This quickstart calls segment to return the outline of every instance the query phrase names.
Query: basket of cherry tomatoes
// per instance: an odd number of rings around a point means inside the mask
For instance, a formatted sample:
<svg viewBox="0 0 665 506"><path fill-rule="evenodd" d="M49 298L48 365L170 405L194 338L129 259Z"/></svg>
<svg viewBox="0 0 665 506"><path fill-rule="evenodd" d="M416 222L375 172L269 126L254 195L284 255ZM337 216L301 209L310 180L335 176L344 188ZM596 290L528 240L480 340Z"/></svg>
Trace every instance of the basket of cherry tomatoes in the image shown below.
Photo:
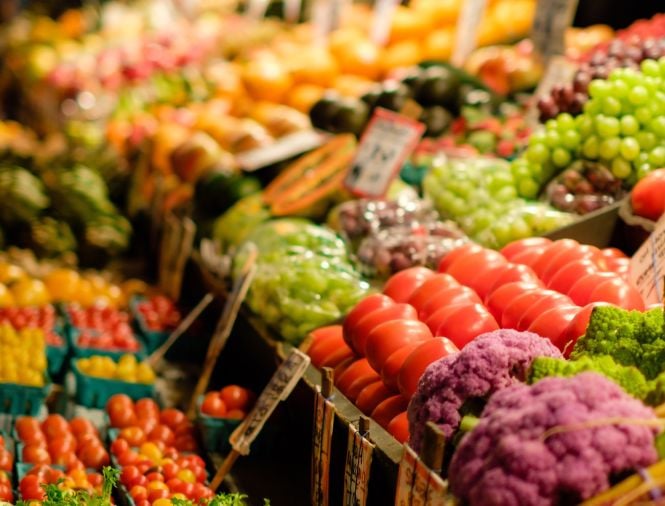
<svg viewBox="0 0 665 506"><path fill-rule="evenodd" d="M165 342L169 335L177 326L181 319L181 315L172 300L165 296L161 295L155 295L148 298L141 296L136 296L131 299L130 303L130 307L135 324L146 346L148 353L152 353L154 351Z"/></svg>
<svg viewBox="0 0 665 506"><path fill-rule="evenodd" d="M219 390L207 392L199 401L198 420L204 443L209 451L228 452L230 448L229 438L232 433L243 421L253 406L257 396L251 391L238 385L228 385Z"/></svg>

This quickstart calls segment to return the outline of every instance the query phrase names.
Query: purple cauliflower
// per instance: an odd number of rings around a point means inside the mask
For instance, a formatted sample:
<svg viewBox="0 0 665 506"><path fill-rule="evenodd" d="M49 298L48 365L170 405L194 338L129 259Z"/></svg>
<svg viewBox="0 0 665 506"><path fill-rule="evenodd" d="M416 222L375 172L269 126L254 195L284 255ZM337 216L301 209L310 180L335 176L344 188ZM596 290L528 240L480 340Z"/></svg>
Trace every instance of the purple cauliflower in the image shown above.
<svg viewBox="0 0 665 506"><path fill-rule="evenodd" d="M474 429L463 437L453 456L449 470L449 480L453 493L470 506L543 506L561 504L574 504L593 496L609 487L611 479L656 462L658 458L653 441L658 429L638 423L634 420L657 420L654 412L626 393L614 382L597 373L588 372L569 378L554 377L544 379L531 386L516 384L497 393L491 397ZM617 418L632 419L619 424Z"/></svg>
<svg viewBox="0 0 665 506"><path fill-rule="evenodd" d="M443 358L431 364L420 379L417 390L408 406L408 415L410 435L410 445L419 452L426 423L432 421L439 425L446 438L450 439L458 428L461 418L460 410L485 401L490 395L517 382L525 381L530 365L535 358L541 356L562 358L560 351L547 340L533 333L504 329L480 335L463 348L460 352ZM480 415L481 405L474 413Z"/></svg>

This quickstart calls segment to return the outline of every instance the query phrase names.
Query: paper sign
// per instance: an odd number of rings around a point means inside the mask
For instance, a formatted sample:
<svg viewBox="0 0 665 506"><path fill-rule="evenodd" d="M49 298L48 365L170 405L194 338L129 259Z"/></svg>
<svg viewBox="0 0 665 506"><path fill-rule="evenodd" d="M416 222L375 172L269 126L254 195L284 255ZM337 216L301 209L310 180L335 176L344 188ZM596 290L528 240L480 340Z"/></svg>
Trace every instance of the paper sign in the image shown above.
<svg viewBox="0 0 665 506"><path fill-rule="evenodd" d="M415 469L418 458L416 453L405 443L403 453L398 472L396 492L395 502L395 506L410 506L412 503L412 491L414 483Z"/></svg>
<svg viewBox="0 0 665 506"><path fill-rule="evenodd" d="M477 41L477 31L486 8L487 0L465 0L463 4L457 21L455 39L451 62L455 65L459 67L463 66L468 57L475 48Z"/></svg>
<svg viewBox="0 0 665 506"><path fill-rule="evenodd" d="M393 15L397 6L400 4L400 0L376 0L374 7L374 11L371 32L371 38L374 43L379 46L385 46L389 39Z"/></svg>
<svg viewBox="0 0 665 506"><path fill-rule="evenodd" d="M309 130L293 133L281 138L274 143L267 146L243 152L236 155L236 160L238 164L244 171L251 172L288 159L320 146L325 138L322 134Z"/></svg>
<svg viewBox="0 0 665 506"><path fill-rule="evenodd" d="M329 479L330 449L331 445L335 411L333 403L323 397L319 389L315 397L314 425L313 438L312 473L311 477L312 505L321 506L327 506L329 503Z"/></svg>
<svg viewBox="0 0 665 506"><path fill-rule="evenodd" d="M633 256L630 261L630 265L629 272L630 280L637 288L642 296L646 305L657 303L662 303L663 291L663 277L665 273L665 219L661 219L657 224L653 232Z"/></svg>
<svg viewBox="0 0 665 506"><path fill-rule="evenodd" d="M546 60L552 56L564 54L565 50L565 45L564 40L565 32L572 22L577 8L578 0L538 0L536 11L532 28L531 35L535 50Z"/></svg>
<svg viewBox="0 0 665 506"><path fill-rule="evenodd" d="M416 147L418 142L425 130L425 126L421 123L396 113L381 108L377 108L361 138L357 152L345 180L345 187L356 196L377 198L384 196L388 189L392 180L397 176L405 160Z"/></svg>
<svg viewBox="0 0 665 506"><path fill-rule="evenodd" d="M424 465L420 459L417 459L414 475L414 482L412 492L412 506L425 506L427 502L427 494L430 472L428 468Z"/></svg>
<svg viewBox="0 0 665 506"><path fill-rule="evenodd" d="M343 506L363 506L366 504L371 463L373 454L374 444L360 434L354 426L350 423L349 430L344 479L344 485Z"/></svg>
<svg viewBox="0 0 665 506"><path fill-rule="evenodd" d="M308 356L294 348L277 370L259 397L254 407L245 420L231 435L230 440L233 449L242 455L249 455L250 445L258 435L264 425L279 403L287 398L308 367L310 360Z"/></svg>
<svg viewBox="0 0 665 506"><path fill-rule="evenodd" d="M430 472L428 486L426 505L429 506L445 506L446 504L447 486L443 479L437 474Z"/></svg>

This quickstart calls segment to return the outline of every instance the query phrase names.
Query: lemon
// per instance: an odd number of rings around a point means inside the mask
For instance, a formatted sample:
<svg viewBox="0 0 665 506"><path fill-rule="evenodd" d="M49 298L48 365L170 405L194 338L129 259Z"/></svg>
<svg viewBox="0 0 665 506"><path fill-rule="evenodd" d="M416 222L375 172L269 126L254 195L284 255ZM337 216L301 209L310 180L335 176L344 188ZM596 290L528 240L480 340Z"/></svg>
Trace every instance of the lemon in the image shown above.
<svg viewBox="0 0 665 506"><path fill-rule="evenodd" d="M4 283L0 283L0 307L11 307L15 305L14 297L10 291Z"/></svg>
<svg viewBox="0 0 665 506"><path fill-rule="evenodd" d="M16 305L20 307L31 306L41 306L49 303L50 299L48 290L45 284L41 280L24 278L18 281L12 285L11 289Z"/></svg>
<svg viewBox="0 0 665 506"><path fill-rule="evenodd" d="M61 268L57 268L46 275L43 280L53 300L70 302L75 300L77 293L80 277L79 273L73 269Z"/></svg>
<svg viewBox="0 0 665 506"><path fill-rule="evenodd" d="M89 358L82 358L77 361L77 365L80 371L86 374L90 371L91 367L91 362Z"/></svg>
<svg viewBox="0 0 665 506"><path fill-rule="evenodd" d="M27 276L24 270L20 267L10 263L4 262L0 262L0 282L7 285L15 282Z"/></svg>
<svg viewBox="0 0 665 506"><path fill-rule="evenodd" d="M136 373L136 380L140 383L144 383L149 384L154 383L155 379L155 374L151 367L146 363L140 363L137 368Z"/></svg>

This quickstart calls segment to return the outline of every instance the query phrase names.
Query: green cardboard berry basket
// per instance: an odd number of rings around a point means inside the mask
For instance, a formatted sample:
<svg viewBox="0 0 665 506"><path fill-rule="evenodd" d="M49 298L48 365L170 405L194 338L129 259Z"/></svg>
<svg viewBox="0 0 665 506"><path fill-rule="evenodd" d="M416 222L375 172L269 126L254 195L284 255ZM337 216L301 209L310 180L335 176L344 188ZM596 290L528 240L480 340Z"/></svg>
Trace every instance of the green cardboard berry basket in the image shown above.
<svg viewBox="0 0 665 506"><path fill-rule="evenodd" d="M94 377L83 373L79 369L76 361L72 361L72 371L76 380L75 397L76 403L83 406L91 408L103 409L110 397L116 394L124 393L134 400L136 400L147 397L151 398L155 398L155 389L154 384L132 383L119 380Z"/></svg>
<svg viewBox="0 0 665 506"><path fill-rule="evenodd" d="M80 335L80 330L74 327L70 327L69 336L73 357L78 358L86 358L97 355L107 356L117 361L124 355L130 354L141 360L146 357L145 348L140 339L135 335L139 345L139 349L136 351L132 351L113 349L105 349L93 347L83 347L78 345L78 339Z"/></svg>
<svg viewBox="0 0 665 506"><path fill-rule="evenodd" d="M206 415L201 412L201 404L203 400L203 395L197 400L197 423L205 446L207 451L225 454L229 452L231 448L229 438L233 432L242 422L243 420L212 417Z"/></svg>
<svg viewBox="0 0 665 506"><path fill-rule="evenodd" d="M56 325L54 332L60 336L62 340L62 345L58 346L47 345L46 350L47 364L49 375L56 380L61 378L65 371L64 371L69 353L68 337L64 325Z"/></svg>
<svg viewBox="0 0 665 506"><path fill-rule="evenodd" d="M0 383L0 413L7 413L13 415L24 415L37 416L50 391L51 383L49 376L45 374L44 386L29 386L12 383Z"/></svg>
<svg viewBox="0 0 665 506"><path fill-rule="evenodd" d="M139 304L147 300L144 296L133 296L130 300L130 309L134 326L145 345L148 354L151 354L165 342L170 334L170 331L155 331L148 328L142 314L138 309Z"/></svg>

